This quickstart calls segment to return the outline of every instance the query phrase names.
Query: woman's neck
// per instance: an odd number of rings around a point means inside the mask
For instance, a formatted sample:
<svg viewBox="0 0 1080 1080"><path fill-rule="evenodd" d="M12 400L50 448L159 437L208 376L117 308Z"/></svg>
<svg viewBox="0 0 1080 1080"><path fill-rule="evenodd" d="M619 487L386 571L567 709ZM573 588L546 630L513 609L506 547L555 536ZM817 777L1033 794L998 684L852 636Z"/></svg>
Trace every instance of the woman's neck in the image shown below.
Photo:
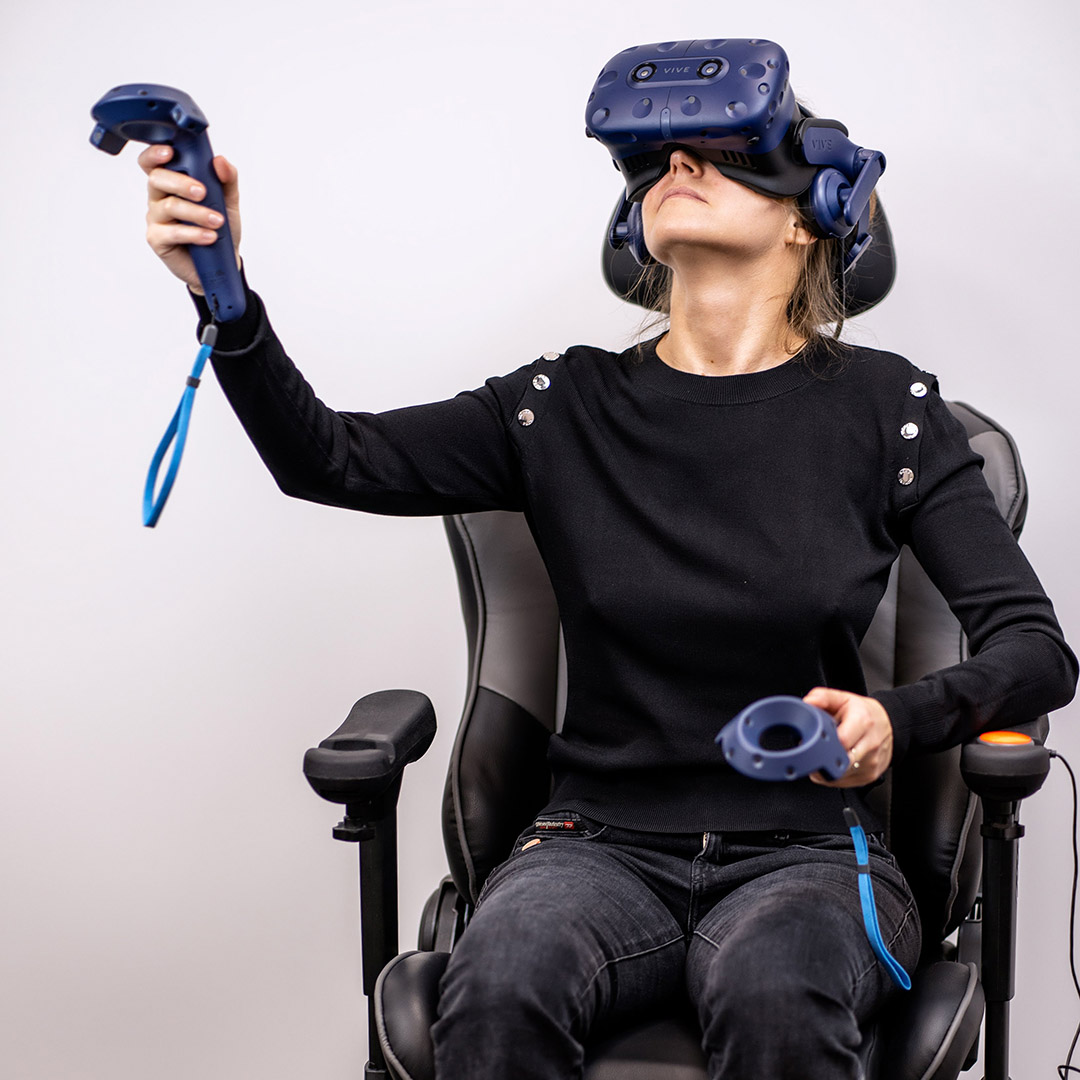
<svg viewBox="0 0 1080 1080"><path fill-rule="evenodd" d="M715 273L709 276L673 274L670 328L657 345L657 354L662 361L677 369L701 375L725 375L749 373L775 367L787 361L805 344L805 340L794 334L787 319L787 301L791 288L786 281L779 281L775 273L749 273L744 265L739 273Z"/></svg>

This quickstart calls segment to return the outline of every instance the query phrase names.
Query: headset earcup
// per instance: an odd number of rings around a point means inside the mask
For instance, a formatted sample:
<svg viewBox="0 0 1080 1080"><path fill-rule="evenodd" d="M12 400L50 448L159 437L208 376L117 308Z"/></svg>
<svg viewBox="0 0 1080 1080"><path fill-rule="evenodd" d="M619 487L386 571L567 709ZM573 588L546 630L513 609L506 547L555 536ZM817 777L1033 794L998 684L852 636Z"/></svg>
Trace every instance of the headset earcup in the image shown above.
<svg viewBox="0 0 1080 1080"><path fill-rule="evenodd" d="M808 200L810 215L820 230L820 236L841 238L847 236L852 230L853 226L848 224L844 216L844 207L840 197L841 190L845 188L850 190L851 184L839 169L825 168L817 173L808 191Z"/></svg>
<svg viewBox="0 0 1080 1080"><path fill-rule="evenodd" d="M630 206L627 218L627 228L626 245L639 265L646 266L654 261L649 253L645 242L641 203L633 202Z"/></svg>

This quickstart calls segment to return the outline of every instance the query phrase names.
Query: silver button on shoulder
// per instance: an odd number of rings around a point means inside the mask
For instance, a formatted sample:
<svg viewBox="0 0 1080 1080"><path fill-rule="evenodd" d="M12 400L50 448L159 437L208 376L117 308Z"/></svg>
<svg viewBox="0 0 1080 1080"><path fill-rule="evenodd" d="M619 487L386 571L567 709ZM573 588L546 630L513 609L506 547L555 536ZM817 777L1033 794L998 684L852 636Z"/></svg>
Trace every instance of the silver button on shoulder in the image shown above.
<svg viewBox="0 0 1080 1080"><path fill-rule="evenodd" d="M542 354L542 359L549 362L559 360L562 354L556 351L549 351Z"/></svg>
<svg viewBox="0 0 1080 1080"><path fill-rule="evenodd" d="M529 426L535 421L535 416L531 409L522 409L517 415L518 422L523 426Z"/></svg>
<svg viewBox="0 0 1080 1080"><path fill-rule="evenodd" d="M532 380L532 384L535 389L542 391L547 389L550 385L551 381L548 376L541 374L536 374Z"/></svg>
<svg viewBox="0 0 1080 1080"><path fill-rule="evenodd" d="M910 385L909 392L913 397L920 398L925 397L928 391L927 385L920 381L916 381Z"/></svg>
<svg viewBox="0 0 1080 1080"><path fill-rule="evenodd" d="M898 475L898 482L903 486L909 486L914 481L915 475L913 471L909 468L902 468Z"/></svg>
<svg viewBox="0 0 1080 1080"><path fill-rule="evenodd" d="M904 439L910 440L916 438L919 433L919 429L917 425L909 422L903 425L901 429L901 434Z"/></svg>

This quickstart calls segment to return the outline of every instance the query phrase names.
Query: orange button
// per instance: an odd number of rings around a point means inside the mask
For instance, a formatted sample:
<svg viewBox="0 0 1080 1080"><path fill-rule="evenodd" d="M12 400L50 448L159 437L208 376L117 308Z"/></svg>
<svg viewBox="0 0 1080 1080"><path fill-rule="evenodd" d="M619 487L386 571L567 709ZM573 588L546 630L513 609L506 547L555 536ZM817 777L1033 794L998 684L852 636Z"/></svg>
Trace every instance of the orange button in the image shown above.
<svg viewBox="0 0 1080 1080"><path fill-rule="evenodd" d="M980 735L979 740L985 743L997 745L1023 745L1030 744L1034 741L1027 735L1012 731L991 731Z"/></svg>

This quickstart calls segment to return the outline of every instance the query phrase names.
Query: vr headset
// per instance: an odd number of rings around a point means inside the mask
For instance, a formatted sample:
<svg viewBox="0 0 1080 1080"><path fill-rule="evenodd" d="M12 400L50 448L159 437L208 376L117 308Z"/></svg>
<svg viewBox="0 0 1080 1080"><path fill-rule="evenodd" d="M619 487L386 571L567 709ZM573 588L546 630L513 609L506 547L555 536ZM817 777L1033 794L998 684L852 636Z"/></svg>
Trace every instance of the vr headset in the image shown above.
<svg viewBox="0 0 1080 1080"><path fill-rule="evenodd" d="M848 315L865 309L885 296L895 275L890 242L880 206L874 220L878 242L870 231L870 197L886 165L882 153L853 144L843 123L812 116L797 103L789 82L789 61L780 45L761 39L709 39L658 43L627 48L605 64L591 92L586 110L586 134L605 145L627 186L608 227L607 246L611 253L627 252L638 266L628 268L635 279L641 277L636 268L653 262L644 241L640 203L648 189L666 173L672 151L680 146L713 163L721 173L767 196L796 198L815 236L845 240L838 275ZM605 258L605 277L621 296L631 291L613 281L616 259Z"/></svg>

